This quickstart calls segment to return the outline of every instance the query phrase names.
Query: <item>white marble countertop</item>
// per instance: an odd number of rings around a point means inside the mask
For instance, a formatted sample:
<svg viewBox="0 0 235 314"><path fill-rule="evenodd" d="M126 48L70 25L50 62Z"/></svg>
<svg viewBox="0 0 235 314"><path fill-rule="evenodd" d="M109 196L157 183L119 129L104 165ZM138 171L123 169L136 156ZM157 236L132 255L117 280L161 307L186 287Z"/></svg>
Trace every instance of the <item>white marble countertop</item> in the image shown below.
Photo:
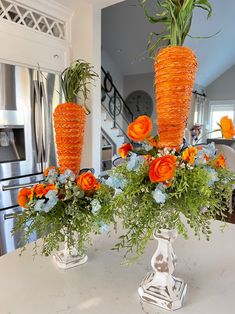
<svg viewBox="0 0 235 314"><path fill-rule="evenodd" d="M166 311L147 305L141 305L137 291L138 286L147 271L151 269L150 260L155 250L157 243L152 240L142 258L132 266L121 266L122 254L110 250L116 240L116 235L109 238L103 235L95 238L93 247L89 248L88 253L89 259L87 263L81 266L65 271L58 270L54 264L52 257L33 256L30 246L20 258L19 251L0 257L0 314L140 314L147 313L152 314L167 313ZM176 240L174 246L178 259L175 275L184 279L189 284L184 307L175 312L181 314L231 314L235 313L235 251L234 247L235 231L235 225L228 225L223 234L219 230L220 222L213 222L214 231L210 242L192 237L187 241L180 237Z"/></svg>

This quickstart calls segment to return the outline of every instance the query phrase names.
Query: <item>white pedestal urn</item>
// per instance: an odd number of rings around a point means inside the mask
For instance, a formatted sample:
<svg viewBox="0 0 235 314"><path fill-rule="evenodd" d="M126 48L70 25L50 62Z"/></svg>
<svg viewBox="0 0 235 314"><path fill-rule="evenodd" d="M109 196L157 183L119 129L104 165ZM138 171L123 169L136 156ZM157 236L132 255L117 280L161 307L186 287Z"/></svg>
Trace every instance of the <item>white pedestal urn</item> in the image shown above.
<svg viewBox="0 0 235 314"><path fill-rule="evenodd" d="M79 255L77 250L75 247L71 249L68 248L66 236L65 238L64 249L53 254L53 258L58 268L65 270L81 265L87 262L88 258L88 256L84 254L85 255ZM79 235L75 236L78 237L78 236Z"/></svg>
<svg viewBox="0 0 235 314"><path fill-rule="evenodd" d="M172 275L174 271L176 263L176 256L173 251L172 244L177 237L177 230L171 230L163 229L160 233L154 232L154 238L158 240L158 247L155 253L152 258L151 263L154 272L149 272L144 279L141 284L138 290L140 296L142 300L148 303L158 306L167 310L176 310L182 307L185 294L186 294L187 286L182 279L177 278Z"/></svg>

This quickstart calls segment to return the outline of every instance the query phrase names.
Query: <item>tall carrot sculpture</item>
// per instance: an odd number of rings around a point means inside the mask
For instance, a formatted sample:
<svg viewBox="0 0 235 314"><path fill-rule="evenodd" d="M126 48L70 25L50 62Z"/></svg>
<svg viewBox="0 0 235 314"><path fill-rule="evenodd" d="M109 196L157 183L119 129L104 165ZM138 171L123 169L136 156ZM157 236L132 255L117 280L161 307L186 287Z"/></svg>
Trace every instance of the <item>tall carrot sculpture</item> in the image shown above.
<svg viewBox="0 0 235 314"><path fill-rule="evenodd" d="M191 98L197 67L197 60L195 55L191 48L183 46L185 39L190 30L193 14L193 10L197 7L207 11L208 17L210 17L212 10L210 3L206 0L170 0L156 1L159 8L157 13L153 16L148 15L146 6L147 0L141 0L140 2L145 11L145 15L151 23L163 23L167 30L162 34L151 33L148 44L149 54L152 56L160 44L165 42L168 47L161 49L155 58L156 103L157 119L159 138L159 145L162 147L167 147L179 149L182 143L184 131L189 114ZM157 40L154 42L154 36L157 36Z"/></svg>
<svg viewBox="0 0 235 314"><path fill-rule="evenodd" d="M70 67L66 68L61 75L62 86L66 102L57 106L54 112L54 123L56 138L58 160L61 172L63 172L67 169L69 169L76 173L80 170L80 167L82 152L84 137L86 115L89 111L85 104L89 93L88 84L96 78L97 74L93 71L93 67L88 63L82 60L77 60L70 65ZM82 105L76 103L77 97L81 94L85 103Z"/></svg>

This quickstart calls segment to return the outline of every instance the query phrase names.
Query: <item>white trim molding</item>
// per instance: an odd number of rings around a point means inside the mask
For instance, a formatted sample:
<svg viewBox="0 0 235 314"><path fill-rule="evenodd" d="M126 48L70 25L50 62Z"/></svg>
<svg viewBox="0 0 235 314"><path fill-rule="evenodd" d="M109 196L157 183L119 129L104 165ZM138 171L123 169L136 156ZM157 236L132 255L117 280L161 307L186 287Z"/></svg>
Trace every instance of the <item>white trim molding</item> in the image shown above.
<svg viewBox="0 0 235 314"><path fill-rule="evenodd" d="M29 7L27 8L35 9L50 16L55 17L59 19L64 22L69 20L73 12L73 10L67 7L62 5L55 1L51 0L15 0L15 2L23 5Z"/></svg>

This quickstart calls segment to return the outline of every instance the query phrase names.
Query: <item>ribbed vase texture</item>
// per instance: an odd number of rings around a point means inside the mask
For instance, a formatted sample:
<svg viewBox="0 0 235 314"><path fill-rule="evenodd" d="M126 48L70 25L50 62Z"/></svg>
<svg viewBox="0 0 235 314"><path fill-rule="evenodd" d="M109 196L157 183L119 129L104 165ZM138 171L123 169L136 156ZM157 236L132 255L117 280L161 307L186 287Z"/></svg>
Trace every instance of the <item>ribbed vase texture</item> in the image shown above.
<svg viewBox="0 0 235 314"><path fill-rule="evenodd" d="M160 144L161 147L167 147L179 149L182 143L185 128L189 114L192 95L192 91L194 84L197 67L197 60L194 53L190 48L179 46L172 46L160 50L155 60L155 71L156 93L156 103L157 121Z"/></svg>
<svg viewBox="0 0 235 314"><path fill-rule="evenodd" d="M54 112L54 120L55 134L57 149L57 153L59 165L60 169L62 173L67 169L69 169L76 173L80 170L81 159L84 140L85 122L86 118L84 108L80 105L73 103L65 103L57 106Z"/></svg>

